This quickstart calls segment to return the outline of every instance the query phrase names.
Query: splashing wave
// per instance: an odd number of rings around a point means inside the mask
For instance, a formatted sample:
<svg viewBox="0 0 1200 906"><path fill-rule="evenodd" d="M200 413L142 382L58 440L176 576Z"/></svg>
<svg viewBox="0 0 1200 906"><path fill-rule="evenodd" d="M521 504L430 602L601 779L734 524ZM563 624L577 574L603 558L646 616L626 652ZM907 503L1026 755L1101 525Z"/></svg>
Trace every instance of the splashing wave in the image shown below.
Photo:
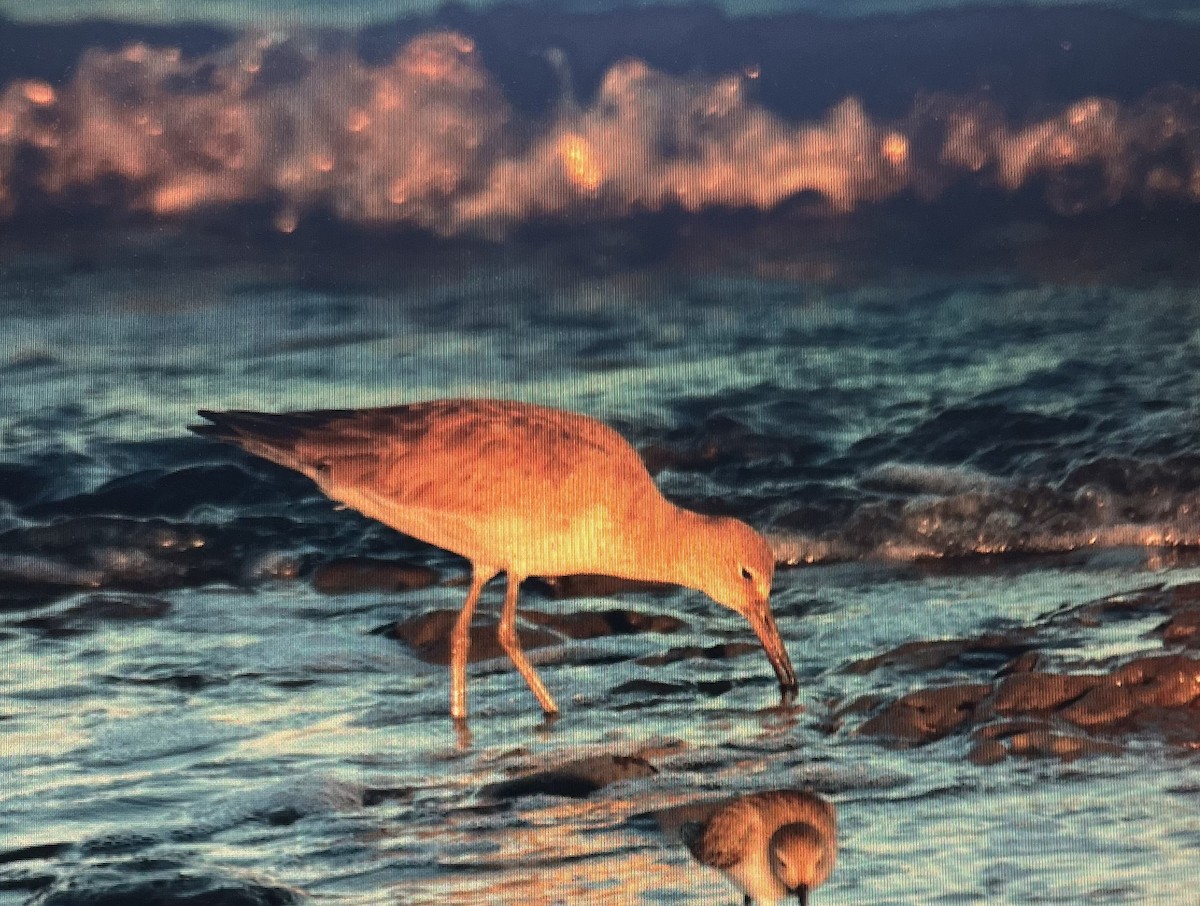
<svg viewBox="0 0 1200 906"><path fill-rule="evenodd" d="M812 199L812 210L838 214L897 196L929 200L962 183L1001 192L1039 189L1054 212L1071 214L1124 202L1190 204L1200 199L1200 90L1165 84L1132 103L1088 95L1040 117L1013 123L985 96L941 94L916 97L905 117L874 118L855 96L846 97L816 121L791 122L755 100L756 67L719 77L669 75L635 58L611 64L589 103L579 105L567 95L550 118L536 119L519 111L483 64L472 38L448 30L419 34L382 65L369 65L353 52L307 36L247 35L228 47L200 56L135 43L117 51L89 49L62 87L37 79L16 79L0 91L0 217L79 204L124 214L175 217L247 205L266 205L278 230L292 233L306 216L329 215L348 225L415 228L443 235L494 234L527 222L615 219L644 210L771 209L794 198Z"/></svg>

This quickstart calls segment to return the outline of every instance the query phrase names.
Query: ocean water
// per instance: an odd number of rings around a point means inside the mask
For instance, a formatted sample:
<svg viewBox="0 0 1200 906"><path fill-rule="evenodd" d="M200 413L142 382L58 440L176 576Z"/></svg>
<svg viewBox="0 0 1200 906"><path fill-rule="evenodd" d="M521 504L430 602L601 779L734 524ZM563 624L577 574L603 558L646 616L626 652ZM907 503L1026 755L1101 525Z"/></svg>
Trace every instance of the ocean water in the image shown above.
<svg viewBox="0 0 1200 906"><path fill-rule="evenodd" d="M1200 581L1200 303L1196 200L1200 193L1200 31L1104 8L954 10L834 21L786 10L741 20L684 5L650 11L459 9L335 30L258 28L214 14L160 25L2 24L14 53L0 67L0 769L0 903L665 904L740 902L740 895L642 816L654 810L765 787L809 786L839 806L840 861L816 903L1196 904L1200 771L1193 738L1150 723L1088 737L1112 746L1078 759L1015 756L980 765L967 731L911 746L864 732L863 696L889 701L923 688L993 681L1007 658L856 669L905 643L1020 635L1056 672L1097 673L1167 649L1154 616L1107 613L1054 635L1055 616L1099 599ZM764 531L778 556L773 608L800 680L799 708L784 708L747 624L694 591L634 591L563 598L543 586L526 589L522 607L556 616L616 609L676 618L676 630L560 639L530 654L564 712L547 724L518 675L498 658L472 666L469 735L448 719L448 670L382 630L462 603L466 563L332 505L305 478L186 432L199 408L295 409L368 406L453 396L509 397L585 411L615 426L641 450L667 496L699 511L737 515ZM505 799L491 786L511 776L612 754L640 756L656 768L575 799L544 792ZM399 560L437 574L422 588L330 587L330 563ZM501 592L490 587L480 609L495 616Z"/></svg>

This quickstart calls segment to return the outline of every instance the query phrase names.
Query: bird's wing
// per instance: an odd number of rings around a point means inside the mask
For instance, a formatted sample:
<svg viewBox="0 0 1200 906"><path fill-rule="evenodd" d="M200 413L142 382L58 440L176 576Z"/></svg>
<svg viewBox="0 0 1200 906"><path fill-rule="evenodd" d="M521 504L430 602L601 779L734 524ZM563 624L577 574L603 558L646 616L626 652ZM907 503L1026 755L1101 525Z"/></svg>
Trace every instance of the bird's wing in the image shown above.
<svg viewBox="0 0 1200 906"><path fill-rule="evenodd" d="M699 834L695 835L691 841L685 841L696 860L704 865L723 870L728 869L742 861L757 826L758 816L740 800L731 803L715 812Z"/></svg>
<svg viewBox="0 0 1200 906"><path fill-rule="evenodd" d="M328 459L341 457L433 455L469 449L475 456L507 445L532 452L552 452L567 445L609 455L630 449L620 436L596 420L569 412L514 402L487 400L443 400L423 403L367 409L335 409L274 413L234 410L223 412L200 410L199 414L210 424L188 426L195 433L230 443L299 471L311 471Z"/></svg>
<svg viewBox="0 0 1200 906"><path fill-rule="evenodd" d="M443 400L399 406L356 410L320 410L274 414L243 411L199 412L210 424L190 427L196 433L227 442L316 479L331 496L338 497L338 489L367 488L396 502L417 502L433 509L469 497L480 501L503 491L528 502L530 492L559 486L571 478L595 478L596 472L621 470L625 479L649 488L653 483L635 451L616 432L596 420L575 413L516 402L489 400ZM505 475L505 483L495 481L498 474Z"/></svg>
<svg viewBox="0 0 1200 906"><path fill-rule="evenodd" d="M785 823L807 823L827 834L834 834L836 824L836 811L833 804L814 793L798 790L776 790L756 793L746 797L746 801L762 811L764 815L769 816L768 823L772 825L781 825Z"/></svg>
<svg viewBox="0 0 1200 906"><path fill-rule="evenodd" d="M265 413L237 410L221 412L200 409L199 414L211 424L189 426L189 430L200 435L236 445L254 454L310 475L317 471L326 458L334 456L362 456L380 447L380 436L373 432L382 427L381 420L372 416L372 410L330 410L281 413Z"/></svg>

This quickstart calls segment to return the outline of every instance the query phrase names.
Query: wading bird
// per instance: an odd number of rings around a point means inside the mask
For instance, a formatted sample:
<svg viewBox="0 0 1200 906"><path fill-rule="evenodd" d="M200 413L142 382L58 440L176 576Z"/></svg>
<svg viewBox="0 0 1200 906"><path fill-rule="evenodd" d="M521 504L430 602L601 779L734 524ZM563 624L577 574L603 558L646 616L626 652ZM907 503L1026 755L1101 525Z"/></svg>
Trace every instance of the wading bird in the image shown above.
<svg viewBox="0 0 1200 906"><path fill-rule="evenodd" d="M684 841L698 863L721 870L745 895L744 905L773 906L794 895L801 906L807 906L809 893L825 881L833 869L836 856L836 814L833 805L813 793L793 790L779 790L742 796L718 806L705 821L686 825L681 829Z"/></svg>
<svg viewBox="0 0 1200 906"><path fill-rule="evenodd" d="M775 562L765 539L746 524L733 518L705 516L676 506L662 496L634 448L615 431L593 418L562 410L513 401L454 399L380 408L279 413L199 411L212 424L191 426L196 433L229 443L310 477L327 496L403 533L463 556L472 564L470 590L451 636L451 715L461 719L467 715L466 676L470 622L483 586L501 572L508 578L498 630L499 641L547 714L557 714L557 705L521 649L515 627L517 594L524 578L593 573L634 580L672 583L698 590L746 617L763 645L786 699L795 694L796 677L768 604Z"/></svg>

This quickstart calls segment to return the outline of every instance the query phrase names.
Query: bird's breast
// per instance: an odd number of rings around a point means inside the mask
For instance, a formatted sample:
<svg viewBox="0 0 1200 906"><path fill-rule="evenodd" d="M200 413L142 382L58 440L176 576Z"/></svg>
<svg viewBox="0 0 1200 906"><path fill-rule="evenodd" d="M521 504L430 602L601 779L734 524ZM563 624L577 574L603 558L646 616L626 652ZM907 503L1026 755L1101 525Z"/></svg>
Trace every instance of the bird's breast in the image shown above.
<svg viewBox="0 0 1200 906"><path fill-rule="evenodd" d="M422 506L364 489L342 489L337 496L343 503L407 535L497 569L525 575L552 576L591 572L619 574L624 560L620 530L608 505L602 501L564 507L552 499L527 499L518 507L505 500L502 505L490 505L486 497L476 499L473 506Z"/></svg>

